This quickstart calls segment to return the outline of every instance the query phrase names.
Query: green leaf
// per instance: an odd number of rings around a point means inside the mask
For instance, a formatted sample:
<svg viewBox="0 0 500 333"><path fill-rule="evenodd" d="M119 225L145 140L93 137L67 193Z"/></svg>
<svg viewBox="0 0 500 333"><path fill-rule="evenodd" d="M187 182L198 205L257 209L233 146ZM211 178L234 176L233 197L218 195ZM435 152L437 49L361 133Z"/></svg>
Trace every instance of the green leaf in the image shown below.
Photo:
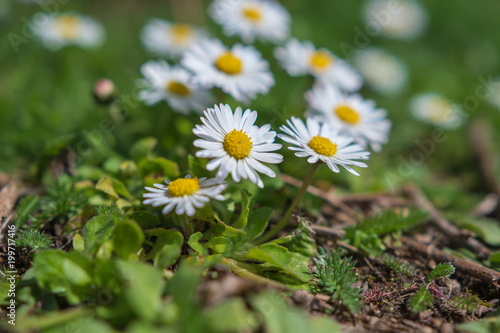
<svg viewBox="0 0 500 333"><path fill-rule="evenodd" d="M240 229L244 228L247 224L248 222L248 218L249 214L252 209L253 205L253 199L251 199L251 196L247 190L243 189L241 191L242 202L241 205L241 212L239 217L235 224L232 226L235 228Z"/></svg>
<svg viewBox="0 0 500 333"><path fill-rule="evenodd" d="M104 192L113 197L118 199L119 197L118 193L116 192L114 188L112 179L108 176L105 176L100 179L96 185L96 189Z"/></svg>
<svg viewBox="0 0 500 333"><path fill-rule="evenodd" d="M102 215L92 218L85 226L84 233L84 237L85 249L90 253L95 253L101 246L111 235L114 229L115 225L112 221L110 217L106 215Z"/></svg>
<svg viewBox="0 0 500 333"><path fill-rule="evenodd" d="M40 199L36 194L31 194L21 199L16 209L16 217L14 223L18 230L28 219L40 206Z"/></svg>
<svg viewBox="0 0 500 333"><path fill-rule="evenodd" d="M426 288L423 284L412 297L410 297L407 304L411 311L417 313L422 312L428 309L432 308L433 298L431 294Z"/></svg>
<svg viewBox="0 0 500 333"><path fill-rule="evenodd" d="M253 248L249 250L248 254L245 256L247 259L251 259L265 262L272 265L284 268L292 261L292 254L284 247L274 244L264 244Z"/></svg>
<svg viewBox="0 0 500 333"><path fill-rule="evenodd" d="M128 303L138 317L148 321L153 321L157 316L161 308L161 299L164 288L164 281L160 272L149 264L134 262L117 261L115 264L122 278L125 282L126 287L123 291Z"/></svg>
<svg viewBox="0 0 500 333"><path fill-rule="evenodd" d="M410 264L397 258L397 257L388 254L384 254L383 258L382 256L382 261L389 267L393 270L400 273L411 277L416 275L419 273L418 272L417 268Z"/></svg>
<svg viewBox="0 0 500 333"><path fill-rule="evenodd" d="M201 232L198 232L191 235L188 241L188 245L200 255L206 255L207 253L206 249L198 242L202 239L203 235Z"/></svg>
<svg viewBox="0 0 500 333"><path fill-rule="evenodd" d="M137 211L126 215L126 217L136 221L142 228L147 229L157 226L161 223L158 217L155 215L151 213L144 211Z"/></svg>
<svg viewBox="0 0 500 333"><path fill-rule="evenodd" d="M182 234L180 232L173 230L159 229L163 231L158 235L152 250L147 254L146 259L155 258L160 251L161 251L164 246L169 245L174 245L178 248L182 247L184 239Z"/></svg>
<svg viewBox="0 0 500 333"><path fill-rule="evenodd" d="M488 218L473 217L464 215L453 214L451 217L453 221L464 228L471 230L475 233L486 243L493 246L500 246L500 227L497 220Z"/></svg>
<svg viewBox="0 0 500 333"><path fill-rule="evenodd" d="M76 251L72 251L67 253L67 258L63 258L62 266L65 276L69 282L77 286L84 286L88 285L92 283L92 269L90 260L81 252Z"/></svg>
<svg viewBox="0 0 500 333"><path fill-rule="evenodd" d="M179 307L181 312L185 316L195 308L198 306L196 300L199 283L202 277L202 268L194 265L186 261L181 261L175 275L169 282L167 288L167 293L173 296L175 302Z"/></svg>
<svg viewBox="0 0 500 333"><path fill-rule="evenodd" d="M224 332L252 332L258 327L258 319L247 307L244 300L241 298L232 298L218 304L209 310L207 314L209 324L212 328L213 331Z"/></svg>
<svg viewBox="0 0 500 333"><path fill-rule="evenodd" d="M248 223L245 227L244 230L247 234L249 241L254 240L263 234L268 224L268 222L274 211L270 208L264 207L252 212L248 219Z"/></svg>
<svg viewBox="0 0 500 333"><path fill-rule="evenodd" d="M233 244L229 238L219 236L217 237L211 238L209 242L207 243L207 247L211 249L216 253L222 253L220 254L226 253L231 249Z"/></svg>
<svg viewBox="0 0 500 333"><path fill-rule="evenodd" d="M114 230L113 241L113 246L114 250L119 257L123 259L127 259L132 254L138 251L142 245L144 239L144 235L142 229L134 220L126 219L119 222L116 226Z"/></svg>
<svg viewBox="0 0 500 333"><path fill-rule="evenodd" d="M455 273L455 267L450 263L440 263L427 275L426 279L426 283L430 283L433 279L443 277L447 277Z"/></svg>
<svg viewBox="0 0 500 333"><path fill-rule="evenodd" d="M83 237L78 233L74 235L73 242L73 248L78 251L84 251L85 249L85 245Z"/></svg>
<svg viewBox="0 0 500 333"><path fill-rule="evenodd" d="M49 249L41 252L36 256L33 262L33 273L41 287L46 289L51 292L56 293L64 292L67 285L63 263L66 258L65 252L53 249Z"/></svg>
<svg viewBox="0 0 500 333"><path fill-rule="evenodd" d="M129 154L132 159L137 162L145 158L149 158L154 148L157 144L157 139L153 137L147 137L141 139L132 145L132 146L129 151Z"/></svg>
<svg viewBox="0 0 500 333"><path fill-rule="evenodd" d="M163 268L169 266L173 265L179 258L181 254L181 247L177 244L167 244L162 247L155 257L154 263L155 267Z"/></svg>
<svg viewBox="0 0 500 333"><path fill-rule="evenodd" d="M160 174L164 177L169 178L175 178L179 177L179 171L177 163L166 159L162 157L156 157L158 158L144 159L139 163L139 168L142 174L146 175L151 173Z"/></svg>
<svg viewBox="0 0 500 333"><path fill-rule="evenodd" d="M263 319L266 332L279 333L301 333L305 332L324 333L333 333L340 332L340 327L334 320L323 320L319 321L314 319L310 319L299 309L288 306L284 300L279 295L268 292L263 292L250 298L250 304L256 309Z"/></svg>

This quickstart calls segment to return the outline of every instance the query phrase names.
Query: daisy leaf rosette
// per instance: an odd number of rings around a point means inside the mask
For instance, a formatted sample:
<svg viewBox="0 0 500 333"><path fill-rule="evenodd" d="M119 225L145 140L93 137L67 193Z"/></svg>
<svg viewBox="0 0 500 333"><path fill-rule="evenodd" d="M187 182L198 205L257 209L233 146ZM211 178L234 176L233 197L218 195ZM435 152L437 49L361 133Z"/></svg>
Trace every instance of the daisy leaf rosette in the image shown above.
<svg viewBox="0 0 500 333"><path fill-rule="evenodd" d="M263 59L261 55L253 46L236 44L229 49L220 41L216 39L205 40L186 51L181 61L182 65L188 69L193 73L192 82L207 88L217 87L222 89L226 93L230 94L233 98L241 102L246 103L255 98L257 94L266 94L275 83L273 75L270 71L268 62Z"/></svg>
<svg viewBox="0 0 500 333"><path fill-rule="evenodd" d="M145 199L143 204L155 207L166 205L161 212L166 215L174 210L177 215L181 215L185 214L189 216L193 216L197 208L202 208L211 199L222 201L224 197L221 193L224 191L227 185L223 182L214 178L208 179L205 177L199 179L190 177L192 176L188 174L185 178L181 178L171 181L165 181L165 184L154 184L154 188L148 187L144 188L150 192L142 194Z"/></svg>
<svg viewBox="0 0 500 333"><path fill-rule="evenodd" d="M336 173L340 172L340 165L353 175L360 176L350 165L365 168L368 164L356 160L367 160L370 154L361 146L355 143L352 137L338 134L338 132L333 130L327 123L321 122L316 118L310 117L306 117L306 124L301 118L292 117L286 121L286 125L281 125L280 130L286 134L277 134L280 139L292 145L288 148L295 152L296 157L306 157L308 163L313 164L319 161L325 162L331 170Z"/></svg>
<svg viewBox="0 0 500 333"><path fill-rule="evenodd" d="M208 37L207 33L202 29L193 25L182 23L173 23L162 19L154 18L149 21L144 27L141 32L141 40L143 44L148 51L162 56L166 56L177 60L186 50L202 40Z"/></svg>
<svg viewBox="0 0 500 333"><path fill-rule="evenodd" d="M296 39L292 39L283 46L275 48L274 56L280 61L281 65L287 72L291 76L313 75L319 83L333 85L345 91L350 92L359 90L363 84L363 80L360 74L344 60L338 57L328 50L323 48L317 50L312 42L308 41L301 42Z"/></svg>
<svg viewBox="0 0 500 333"><path fill-rule="evenodd" d="M225 179L230 173L234 182L240 182L241 179L248 179L263 189L264 185L258 173L261 173L269 177L276 177L275 172L263 163L277 164L283 162L283 155L271 152L281 149L281 144L275 143L276 132L270 130L272 125L267 124L261 127L254 125L257 118L257 111L247 110L243 113L241 106L236 108L234 114L229 105L220 104L206 110L201 118L203 125L196 125L192 132L200 138L194 141L194 146L202 149L195 153L198 158L212 158L205 167L210 171L217 169L216 179Z"/></svg>
<svg viewBox="0 0 500 333"><path fill-rule="evenodd" d="M307 113L326 123L336 131L349 136L352 136L356 142L365 147L369 145L375 151L380 151L383 144L387 143L389 134L391 127L391 123L387 118L387 114L384 109L376 108L375 103L371 100L365 100L358 94L354 94L348 95L333 87L328 85L317 85L307 92L305 96L311 110Z"/></svg>
<svg viewBox="0 0 500 333"><path fill-rule="evenodd" d="M190 110L199 113L205 108L213 103L213 98L209 90L199 86L190 82L191 73L185 69L179 66L175 66L171 67L166 61L149 61L141 66L141 72L145 79L140 82L145 89L139 92L138 96L146 105L153 105L163 100L167 102L174 111L184 114L188 114Z"/></svg>
<svg viewBox="0 0 500 333"><path fill-rule="evenodd" d="M105 36L105 31L101 24L94 19L90 17L68 12L52 15L37 13L35 17L40 15L45 17L44 23L37 26L35 33L40 39L43 45L48 49L55 51L70 45L77 45L84 48L94 48L98 47L104 42Z"/></svg>
<svg viewBox="0 0 500 333"><path fill-rule="evenodd" d="M275 43L283 41L289 36L290 24L290 16L287 10L283 6L276 2L264 0L242 0L238 1L230 0L216 0L209 6L209 13L213 20L222 26L225 35L230 36L238 35L246 43L252 43L256 39L267 40Z"/></svg>

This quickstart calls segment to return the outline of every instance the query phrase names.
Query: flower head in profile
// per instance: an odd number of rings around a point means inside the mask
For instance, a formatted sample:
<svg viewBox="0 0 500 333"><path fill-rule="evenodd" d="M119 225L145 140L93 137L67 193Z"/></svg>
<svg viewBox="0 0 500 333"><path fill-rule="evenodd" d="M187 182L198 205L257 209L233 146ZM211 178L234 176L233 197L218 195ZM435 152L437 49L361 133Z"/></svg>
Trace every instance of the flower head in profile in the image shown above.
<svg viewBox="0 0 500 333"><path fill-rule="evenodd" d="M182 23L172 23L168 21L160 19L151 19L144 27L141 33L141 39L147 50L155 54L172 58L178 58L189 48L198 43L203 39L207 38L207 34L201 29L193 25Z"/></svg>
<svg viewBox="0 0 500 333"><path fill-rule="evenodd" d="M310 41L301 42L293 38L283 46L276 48L274 55L281 63L290 76L312 75L317 79L319 83L333 85L345 91L350 92L356 91L360 89L363 83L362 78L355 70L342 59L339 58L327 49L317 49Z"/></svg>
<svg viewBox="0 0 500 333"><path fill-rule="evenodd" d="M372 0L366 2L364 13L365 21L367 25L375 22L379 29L382 36L396 39L407 40L416 38L422 34L427 24L427 14L425 10L419 2L415 0L399 0L395 2L392 0Z"/></svg>
<svg viewBox="0 0 500 333"><path fill-rule="evenodd" d="M209 8L209 12L214 21L222 26L225 34L229 36L239 35L245 43L251 43L257 38L274 42L280 42L287 38L289 34L290 16L286 9L277 2L264 0L242 0L238 1L230 0L215 0Z"/></svg>
<svg viewBox="0 0 500 333"><path fill-rule="evenodd" d="M85 48L92 48L100 46L104 40L105 33L103 27L96 21L92 18L76 14L67 13L53 15L41 14L38 15L45 15L45 19L44 24L40 24L36 29L36 33L41 40L43 45L50 50L57 50L70 45L76 45Z"/></svg>
<svg viewBox="0 0 500 333"><path fill-rule="evenodd" d="M329 168L334 172L338 173L340 171L339 166L341 166L351 173L358 176L360 175L353 169L349 166L367 167L366 163L355 160L367 160L370 154L361 146L353 142L351 137L338 134L326 123L318 121L318 119L311 117L307 117L305 124L301 118L292 117L279 129L286 134L279 134L278 137L284 141L293 145L288 148L295 152L296 157L308 157L307 162L313 164L319 161L326 163Z"/></svg>
<svg viewBox="0 0 500 333"><path fill-rule="evenodd" d="M224 196L220 193L226 189L226 184L215 179L199 178L192 178L189 174L184 178L179 178L172 181L165 181L165 184L154 184L155 188L147 187L144 188L150 192L142 194L145 199L142 204L155 206L156 207L165 205L162 211L163 214L167 214L175 209L175 213L179 215L185 214L189 216L193 216L197 208L201 208L211 199L220 200L224 200Z"/></svg>
<svg viewBox="0 0 500 333"><path fill-rule="evenodd" d="M406 66L394 56L380 49L371 47L360 51L354 57L354 63L357 68L364 77L369 86L377 92L388 95L393 95L398 93L405 88L408 80L408 71Z"/></svg>
<svg viewBox="0 0 500 333"><path fill-rule="evenodd" d="M194 140L194 146L202 149L195 154L201 158L213 158L206 166L209 171L218 169L216 176L219 179L225 179L230 173L234 182L240 182L241 179L248 179L263 189L264 184L258 173L261 173L269 177L276 177L275 172L262 163L276 164L281 163L283 159L282 155L270 152L281 149L282 145L274 142L277 133L270 130L271 126L267 124L261 127L254 125L258 112L248 109L243 113L241 106L236 108L234 114L229 105L220 104L206 110L201 120L204 125L197 125L193 131L200 139Z"/></svg>
<svg viewBox="0 0 500 333"><path fill-rule="evenodd" d="M410 110L414 117L427 123L447 129L454 129L460 127L462 124L465 114L462 108L457 104L452 103L451 101L436 93L423 93L412 98L410 102Z"/></svg>
<svg viewBox="0 0 500 333"><path fill-rule="evenodd" d="M274 78L269 69L269 64L262 58L260 53L252 46L245 46L238 43L229 49L216 39L205 40L188 50L181 61L184 66L193 72L193 82L208 88L215 87L219 87L225 92L229 94L235 99L242 102L247 103L259 93L266 94L274 84Z"/></svg>
<svg viewBox="0 0 500 333"><path fill-rule="evenodd" d="M329 124L337 132L353 137L355 141L364 147L370 145L373 150L377 151L381 151L381 145L387 143L389 132L391 127L391 123L387 118L387 114L384 109L376 108L375 103L371 100L365 100L360 95L356 94L347 95L332 87L327 85L316 86L311 90L306 93L306 99L311 109L310 114Z"/></svg>
<svg viewBox="0 0 500 333"><path fill-rule="evenodd" d="M139 92L139 98L149 105L155 104L162 100L166 101L174 111L186 114L190 111L194 111L200 113L203 109L212 104L212 97L208 89L203 88L196 84L190 83L191 73L184 69L178 66L171 67L164 61L149 61L141 66L141 72L146 79L141 82L145 89Z"/></svg>

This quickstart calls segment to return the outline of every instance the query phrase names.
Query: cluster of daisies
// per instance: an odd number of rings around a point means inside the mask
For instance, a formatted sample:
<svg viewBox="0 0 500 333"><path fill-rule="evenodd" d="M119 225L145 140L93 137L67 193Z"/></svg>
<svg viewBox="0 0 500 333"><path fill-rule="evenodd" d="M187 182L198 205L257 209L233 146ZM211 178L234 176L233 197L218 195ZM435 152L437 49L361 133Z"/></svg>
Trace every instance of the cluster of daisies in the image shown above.
<svg viewBox="0 0 500 333"><path fill-rule="evenodd" d="M225 36L238 36L243 42L228 46L202 28L190 24L170 22L159 18L151 19L143 28L140 37L146 49L160 59L144 63L140 69L143 78L139 82L141 90L138 96L147 106L165 101L173 111L186 115L192 112L202 113L201 123L192 130L198 138L193 143L198 149L196 157L209 159L207 170L216 172L215 178L208 179L188 176L146 188L144 204L163 207L163 214L171 212L192 216L211 199L222 200L228 176L236 183L246 179L262 188L264 184L261 176L276 177L276 173L270 165L280 164L284 157L277 152L283 145L274 141L278 138L286 143L296 156L307 158L308 164L324 163L334 172L339 172L341 167L355 175L359 175L353 167L364 168L370 155L368 149L378 152L387 141L391 125L385 110L376 107L375 102L363 98L359 93L364 81L377 92L390 95L402 92L408 80L408 71L405 65L394 56L381 49L371 47L358 51L353 58L354 67L326 48L318 48L311 42L290 37L290 16L287 10L276 1L262 0L214 0L208 8L209 17L222 26ZM257 112L237 106L234 110L227 104L214 105L213 88L244 104L249 104L259 94L267 94L276 82L268 62L253 44L257 40L277 44L273 55L290 76L313 76L315 83L304 96L309 108L304 114L305 120L293 116L280 127L281 135L272 130L270 124L256 126ZM416 0L400 0L396 9L392 0L374 0L367 2L365 9L366 26L378 24L381 35L390 38L406 40L418 37L423 32L427 20L426 13ZM86 48L96 48L104 42L105 29L92 18L72 13L50 15L38 22L37 34L47 48L54 50L70 45L76 45ZM418 118L438 124L449 123L449 129L459 121L451 115L460 114L452 103L436 94L422 94L411 102L412 113Z"/></svg>

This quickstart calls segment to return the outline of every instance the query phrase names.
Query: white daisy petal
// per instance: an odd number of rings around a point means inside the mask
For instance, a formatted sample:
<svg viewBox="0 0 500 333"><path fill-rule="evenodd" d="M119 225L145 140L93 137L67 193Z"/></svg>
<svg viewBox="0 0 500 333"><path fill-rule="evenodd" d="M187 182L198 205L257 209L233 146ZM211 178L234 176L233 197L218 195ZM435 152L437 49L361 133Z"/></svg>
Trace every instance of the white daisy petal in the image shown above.
<svg viewBox="0 0 500 333"><path fill-rule="evenodd" d="M338 134L338 132L331 128L328 123L321 123L309 116L306 120L306 124L299 118L292 117L291 121L287 121L288 127L284 125L279 128L286 133L277 136L285 142L295 142L295 146L288 147L291 151L296 151L295 156L307 158L307 163L314 164L321 160L333 171L337 173L340 172L339 165L343 167L351 173L359 176L359 174L350 167L350 165L361 166L366 166L366 164L356 161L360 159L367 159L369 155L359 144L351 144L346 137ZM307 142L301 143L297 139L293 139L288 135L292 135L297 138L299 135L305 138L309 138Z"/></svg>
<svg viewBox="0 0 500 333"><path fill-rule="evenodd" d="M216 179L224 179L229 173L235 182L239 182L243 179L248 179L259 186L264 186L258 172L271 177L275 177L276 173L260 162L275 164L281 163L283 159L282 155L271 152L282 148L281 144L273 143L277 133L271 130L271 125L265 125L261 127L254 125L257 117L257 112L248 109L243 112L240 107L236 108L234 115L230 106L222 104L204 112L205 117L201 118L203 125L197 125L193 132L202 139L194 140L194 145L202 149L195 153L197 157L215 158L207 163L207 170L212 171L217 169ZM224 133L223 137L219 133Z"/></svg>
<svg viewBox="0 0 500 333"><path fill-rule="evenodd" d="M189 174L184 178L179 178L173 181L169 182L167 186L156 184L155 185L163 186L163 189L159 190L149 187L144 187L151 193L144 193L143 198L149 198L142 203L146 205L151 205L155 207L166 205L161 212L166 215L175 209L176 214L180 215L185 214L192 217L195 213L195 208L201 208L212 198L219 200L225 200L221 193L226 187L224 182L219 180L202 178L201 179L193 178Z"/></svg>
<svg viewBox="0 0 500 333"><path fill-rule="evenodd" d="M257 50L252 46L244 46L237 44L230 49L224 46L221 41L214 39L207 39L189 49L184 55L181 61L182 65L193 73L192 83L197 84L206 88L216 87L220 88L237 100L242 102L247 103L258 94L266 94L274 84L274 78L269 69L269 64L265 61ZM225 124L223 114L221 114L218 119L223 122L213 125L217 127L224 126L229 126L229 124Z"/></svg>

